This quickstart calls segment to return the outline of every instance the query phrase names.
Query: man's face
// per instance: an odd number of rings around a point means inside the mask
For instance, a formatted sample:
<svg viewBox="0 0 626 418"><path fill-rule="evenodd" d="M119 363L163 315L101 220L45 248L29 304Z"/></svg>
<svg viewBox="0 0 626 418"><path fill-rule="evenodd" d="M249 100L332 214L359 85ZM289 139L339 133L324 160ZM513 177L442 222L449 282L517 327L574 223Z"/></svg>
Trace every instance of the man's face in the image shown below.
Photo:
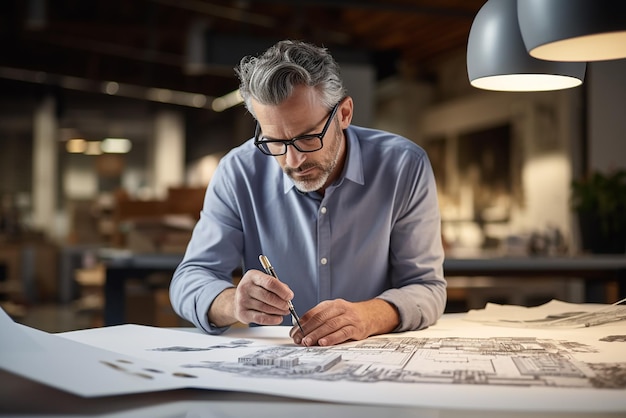
<svg viewBox="0 0 626 418"><path fill-rule="evenodd" d="M304 192L319 191L323 192L326 187L336 179L342 169L345 152L345 144L342 127L340 121L341 116L339 108L337 114L330 120L328 128L323 138L323 148L313 152L299 152L293 145L288 146L286 154L274 157L287 175L292 179L299 190ZM277 106L271 106L263 105L253 101L253 106L264 137L274 139L288 139L307 134L315 134L320 133L329 119L330 113L329 109L320 102L317 94L314 89L305 87L298 87L289 99Z"/></svg>

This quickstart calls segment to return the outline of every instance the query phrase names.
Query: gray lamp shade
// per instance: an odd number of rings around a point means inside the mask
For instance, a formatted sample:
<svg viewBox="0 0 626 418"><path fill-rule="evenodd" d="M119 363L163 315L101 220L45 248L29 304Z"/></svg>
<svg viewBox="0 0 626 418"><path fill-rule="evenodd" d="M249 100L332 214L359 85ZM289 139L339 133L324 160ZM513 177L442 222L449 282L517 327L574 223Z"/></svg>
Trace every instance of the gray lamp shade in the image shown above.
<svg viewBox="0 0 626 418"><path fill-rule="evenodd" d="M622 0L522 0L517 2L520 29L527 51L534 57L546 60L565 61L594 61L626 58L626 1Z"/></svg>
<svg viewBox="0 0 626 418"><path fill-rule="evenodd" d="M518 24L516 0L489 0L479 11L475 17L469 35L467 50L467 69L470 82L474 87L490 90L507 91L541 91L565 89L581 85L584 79L586 64L582 63L544 61L532 57L527 53Z"/></svg>

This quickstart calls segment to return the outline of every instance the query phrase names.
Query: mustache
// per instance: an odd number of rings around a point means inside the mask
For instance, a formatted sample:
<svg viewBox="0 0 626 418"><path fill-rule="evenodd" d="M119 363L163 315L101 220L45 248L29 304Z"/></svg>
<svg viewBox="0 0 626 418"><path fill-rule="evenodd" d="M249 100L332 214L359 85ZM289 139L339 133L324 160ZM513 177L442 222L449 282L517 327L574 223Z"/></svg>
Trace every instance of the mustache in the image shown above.
<svg viewBox="0 0 626 418"><path fill-rule="evenodd" d="M290 175L294 173L296 173L308 170L308 169L313 168L319 166L315 163L307 163L295 168L289 167L285 167L284 170L285 174Z"/></svg>

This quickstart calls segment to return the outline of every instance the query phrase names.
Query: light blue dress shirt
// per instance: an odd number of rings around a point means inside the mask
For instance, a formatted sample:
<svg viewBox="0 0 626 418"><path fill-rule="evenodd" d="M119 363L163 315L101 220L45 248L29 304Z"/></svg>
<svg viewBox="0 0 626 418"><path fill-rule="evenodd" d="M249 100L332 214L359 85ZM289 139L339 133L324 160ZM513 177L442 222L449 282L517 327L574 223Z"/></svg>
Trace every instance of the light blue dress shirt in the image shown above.
<svg viewBox="0 0 626 418"><path fill-rule="evenodd" d="M342 175L322 194L299 192L274 158L261 153L250 140L229 152L220 162L207 190L202 211L183 259L172 277L170 295L174 311L207 333L219 333L227 328L217 328L208 322L207 312L215 296L232 285L232 272L237 268L263 270L258 257L264 253L271 261L280 280L288 285L295 294L292 303L300 316L323 300L340 298L356 302L378 297L395 305L402 320L396 331L421 329L434 323L442 315L446 301L446 282L443 275L443 252L440 228L440 217L435 180L428 157L422 148L405 138L381 131L351 126L345 132L347 139L347 156ZM288 315L282 323L292 325Z"/></svg>

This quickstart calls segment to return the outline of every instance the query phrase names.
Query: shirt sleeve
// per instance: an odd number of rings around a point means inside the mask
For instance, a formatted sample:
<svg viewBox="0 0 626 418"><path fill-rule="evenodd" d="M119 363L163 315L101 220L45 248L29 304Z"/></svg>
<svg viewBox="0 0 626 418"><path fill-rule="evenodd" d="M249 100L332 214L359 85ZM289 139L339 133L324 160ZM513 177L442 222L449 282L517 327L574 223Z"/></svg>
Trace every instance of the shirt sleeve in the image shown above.
<svg viewBox="0 0 626 418"><path fill-rule="evenodd" d="M234 196L224 173L224 167L220 164L207 189L199 221L195 227L183 259L175 271L170 286L170 297L173 308L176 313L207 333L220 334L229 327L217 327L208 322L208 311L215 298L224 290L234 286L232 279L232 272L241 265L242 232L241 225L232 196Z"/></svg>
<svg viewBox="0 0 626 418"><path fill-rule="evenodd" d="M392 229L390 245L390 255L392 287L378 297L394 305L398 310L401 321L395 332L422 329L434 324L443 313L446 302L446 283L443 272L444 251L442 243L440 214L435 180L431 166L426 154L422 154L420 158L405 161L401 164L412 169L402 176L405 190L398 194L401 207L398 217Z"/></svg>

